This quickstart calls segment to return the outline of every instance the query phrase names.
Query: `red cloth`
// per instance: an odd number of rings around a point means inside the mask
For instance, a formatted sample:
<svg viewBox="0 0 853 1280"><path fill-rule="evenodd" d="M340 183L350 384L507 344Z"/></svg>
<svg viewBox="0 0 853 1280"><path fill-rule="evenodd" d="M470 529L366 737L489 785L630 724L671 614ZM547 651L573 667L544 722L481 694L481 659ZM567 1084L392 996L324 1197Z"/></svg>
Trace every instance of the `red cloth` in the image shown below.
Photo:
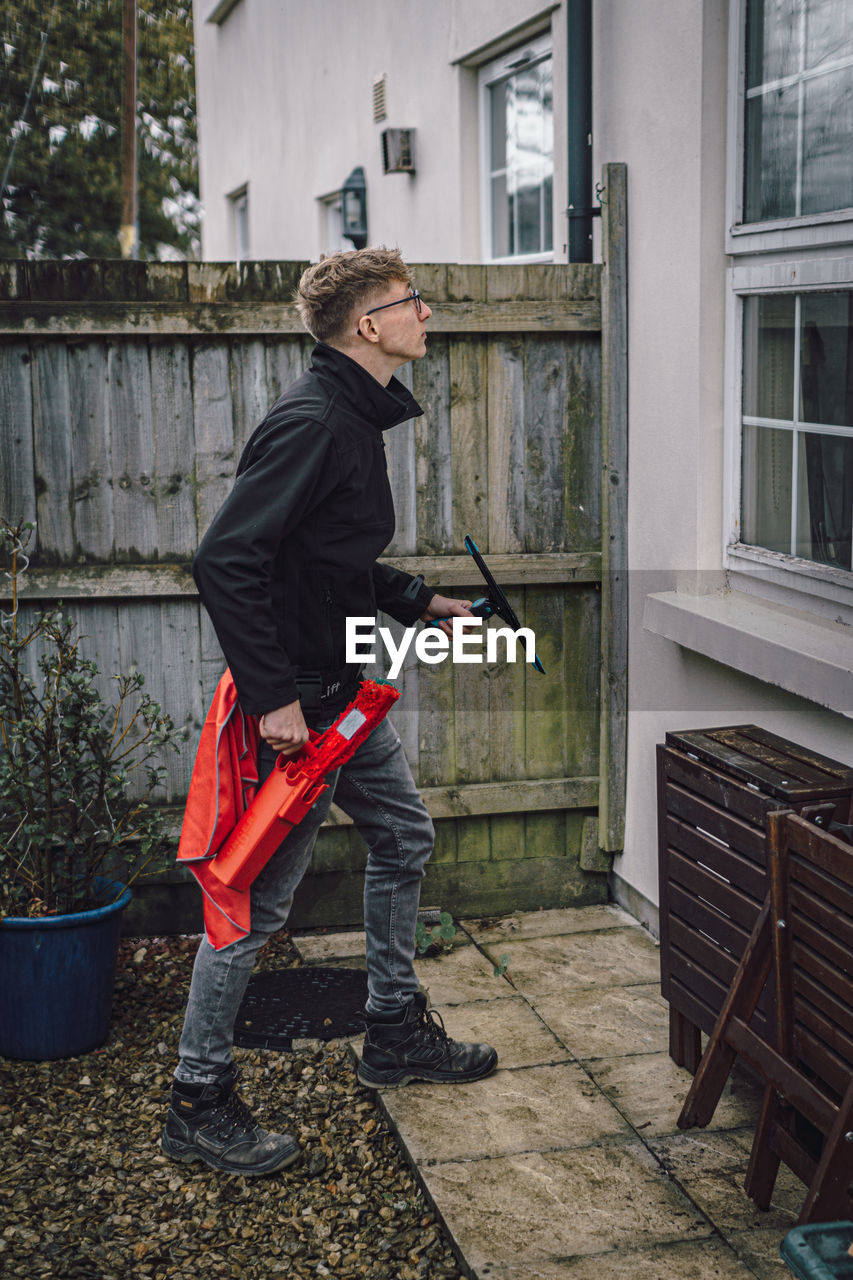
<svg viewBox="0 0 853 1280"><path fill-rule="evenodd" d="M259 718L245 714L241 709L230 671L226 671L218 685L202 730L191 779L177 856L178 861L189 866L203 891L205 932L211 945L218 951L250 933L250 893L225 886L211 871L209 866L254 797L258 782Z"/></svg>

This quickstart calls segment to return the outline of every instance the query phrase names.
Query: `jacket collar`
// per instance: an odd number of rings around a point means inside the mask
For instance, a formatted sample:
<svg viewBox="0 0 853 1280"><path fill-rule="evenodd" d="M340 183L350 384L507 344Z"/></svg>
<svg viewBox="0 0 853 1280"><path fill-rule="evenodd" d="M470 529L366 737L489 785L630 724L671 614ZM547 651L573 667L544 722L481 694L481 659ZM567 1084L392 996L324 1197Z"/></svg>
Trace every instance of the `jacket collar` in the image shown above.
<svg viewBox="0 0 853 1280"><path fill-rule="evenodd" d="M424 411L406 387L395 376L385 387L357 362L335 348L321 342L312 351L312 371L342 394L360 416L382 431L414 417L421 416Z"/></svg>

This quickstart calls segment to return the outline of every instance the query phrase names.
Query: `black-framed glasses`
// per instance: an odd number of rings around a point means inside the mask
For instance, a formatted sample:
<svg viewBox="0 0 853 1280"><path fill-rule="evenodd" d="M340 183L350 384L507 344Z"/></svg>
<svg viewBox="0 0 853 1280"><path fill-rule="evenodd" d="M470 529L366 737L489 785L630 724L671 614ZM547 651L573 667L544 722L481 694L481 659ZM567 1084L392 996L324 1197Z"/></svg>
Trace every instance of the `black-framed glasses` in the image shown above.
<svg viewBox="0 0 853 1280"><path fill-rule="evenodd" d="M421 294L416 290L412 290L406 297L370 309L363 314L369 315L377 311L402 304L410 301L414 302L417 315L420 317L423 311Z"/></svg>

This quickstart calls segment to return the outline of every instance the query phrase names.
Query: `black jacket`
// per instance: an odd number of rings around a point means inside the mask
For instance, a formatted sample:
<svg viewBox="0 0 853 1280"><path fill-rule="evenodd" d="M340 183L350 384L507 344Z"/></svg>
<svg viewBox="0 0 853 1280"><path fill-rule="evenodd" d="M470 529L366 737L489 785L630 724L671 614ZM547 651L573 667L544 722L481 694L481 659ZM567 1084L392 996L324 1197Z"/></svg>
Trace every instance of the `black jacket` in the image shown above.
<svg viewBox="0 0 853 1280"><path fill-rule="evenodd" d="M240 461L233 490L215 517L193 561L193 575L236 684L241 705L248 714L261 714L294 701L298 695L295 680L300 671L332 671L345 665L345 617L375 615L377 607L409 626L422 614L434 593L408 574L375 563L394 535L393 501L387 475L383 431L423 412L408 390L394 377L386 388L349 357L320 342L314 349L311 367L279 398L250 439Z"/></svg>

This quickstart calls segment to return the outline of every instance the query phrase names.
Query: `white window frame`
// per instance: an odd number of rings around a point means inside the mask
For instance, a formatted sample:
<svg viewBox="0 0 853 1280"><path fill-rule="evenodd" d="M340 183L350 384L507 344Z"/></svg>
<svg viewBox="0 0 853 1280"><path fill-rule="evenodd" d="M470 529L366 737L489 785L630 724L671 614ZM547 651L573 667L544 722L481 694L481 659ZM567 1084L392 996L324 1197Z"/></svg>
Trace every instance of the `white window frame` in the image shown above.
<svg viewBox="0 0 853 1280"><path fill-rule="evenodd" d="M478 112L479 116L481 243L482 260L487 263L504 264L551 263L555 261L554 247L550 251L496 257L492 256L491 123L490 87L512 70L522 56L529 53L531 61L539 61L551 56L553 69L553 44L551 31L549 30L516 45L511 49L481 66L478 73ZM556 241L557 218L553 203L554 182L552 183L552 242Z"/></svg>
<svg viewBox="0 0 853 1280"><path fill-rule="evenodd" d="M737 588L834 618L842 611L847 621L853 620L853 572L741 543L741 487L743 399L743 327L744 301L747 296L853 290L853 209L761 223L742 224L743 198L746 0L730 0L729 64L732 71L728 107L727 166L727 216L726 252L732 257L727 276L724 433L724 457L723 564Z"/></svg>

